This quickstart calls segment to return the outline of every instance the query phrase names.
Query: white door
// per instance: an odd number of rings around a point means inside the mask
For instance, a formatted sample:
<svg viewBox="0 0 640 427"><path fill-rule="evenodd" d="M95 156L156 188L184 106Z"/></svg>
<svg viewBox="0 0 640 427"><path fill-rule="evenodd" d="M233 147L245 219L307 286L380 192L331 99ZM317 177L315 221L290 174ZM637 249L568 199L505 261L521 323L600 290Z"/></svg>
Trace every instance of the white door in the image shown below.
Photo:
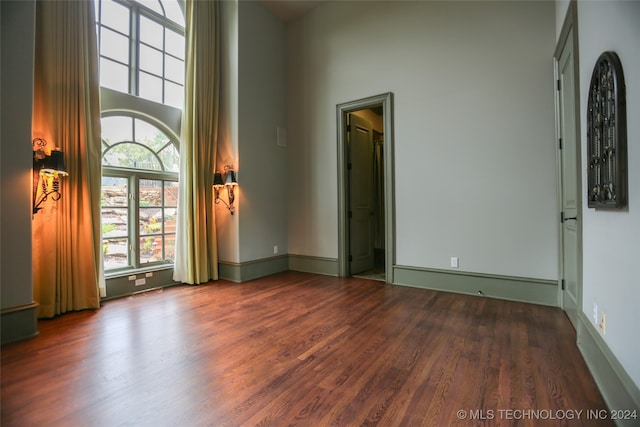
<svg viewBox="0 0 640 427"><path fill-rule="evenodd" d="M558 63L559 139L561 194L561 237L562 241L561 262L562 297L563 308L575 327L576 323L580 289L579 260L581 220L580 216L579 179L580 163L578 147L576 141L575 78L574 74L575 60L573 49L573 33L570 32L562 50Z"/></svg>
<svg viewBox="0 0 640 427"><path fill-rule="evenodd" d="M348 147L349 219L349 246L350 274L357 274L372 269L374 265L373 237L374 229L374 210L373 201L374 197L373 160L373 139L372 126L367 120L349 113L348 120Z"/></svg>

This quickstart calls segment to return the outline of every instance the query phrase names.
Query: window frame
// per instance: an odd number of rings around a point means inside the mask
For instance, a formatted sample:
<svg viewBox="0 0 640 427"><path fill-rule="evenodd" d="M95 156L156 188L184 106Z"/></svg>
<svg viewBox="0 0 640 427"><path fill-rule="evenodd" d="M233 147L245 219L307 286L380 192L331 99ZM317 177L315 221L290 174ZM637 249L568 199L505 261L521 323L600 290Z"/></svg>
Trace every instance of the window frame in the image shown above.
<svg viewBox="0 0 640 427"><path fill-rule="evenodd" d="M164 189L165 182L179 182L179 173L165 170L140 169L127 167L122 167L102 164L102 177L126 178L128 183L127 206L127 218L128 224L127 237L128 241L127 266L105 270L105 277L120 276L127 273L133 273L156 270L160 268L173 268L175 262L164 260L145 263L141 263L140 238L140 208L139 204L140 196L140 180L152 180L161 181ZM134 120L141 120L153 126L163 133L179 153L179 141L172 131L159 121L135 112L122 110L115 110L102 113L102 118L113 117L126 117L132 119L132 126L134 126ZM121 143L132 143L143 145L136 141L118 141L108 144L101 139L102 150L101 157L102 161L106 152L105 146L112 147ZM163 191L162 204L158 207L163 210L163 220L165 208L177 208L177 206L166 206ZM162 238L168 234L175 236L175 231L167 234L163 224ZM165 144L159 151L163 150L167 145ZM159 158L157 150L154 154Z"/></svg>
<svg viewBox="0 0 640 427"><path fill-rule="evenodd" d="M109 0L129 10L129 35L102 22L102 0L94 0L96 4L96 24L99 49L98 48L99 61L105 60L128 68L127 94L147 100L176 108L174 104L167 103L167 83L184 88L185 82L181 83L167 76L166 59L168 57L183 63L183 69L186 58L181 58L167 51L166 32L170 30L185 38L185 29L173 20L134 0ZM128 56L129 64L125 64L119 60L103 55L101 45L103 28L113 32L128 39ZM141 18L145 18L161 26L163 31L162 44L162 50L141 40L140 30L141 24ZM161 76L152 71L144 70L140 67L140 59L141 45L159 52L162 56ZM160 101L140 96L140 89L141 73L161 80L162 91ZM182 4L178 0L178 4L182 8ZM164 8L160 0L159 5ZM117 91L119 90L110 88L112 90Z"/></svg>

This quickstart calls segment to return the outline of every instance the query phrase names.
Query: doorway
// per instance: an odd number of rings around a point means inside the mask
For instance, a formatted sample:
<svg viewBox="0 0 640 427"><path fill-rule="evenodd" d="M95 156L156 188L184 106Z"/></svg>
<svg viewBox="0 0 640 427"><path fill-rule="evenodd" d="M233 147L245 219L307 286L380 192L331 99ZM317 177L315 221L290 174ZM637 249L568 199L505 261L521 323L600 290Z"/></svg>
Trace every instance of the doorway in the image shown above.
<svg viewBox="0 0 640 427"><path fill-rule="evenodd" d="M338 132L339 252L338 260L340 277L360 275L393 284L393 268L395 256L393 200L393 164L392 93L387 93L337 106Z"/></svg>
<svg viewBox="0 0 640 427"><path fill-rule="evenodd" d="M555 54L556 75L557 79L556 117L558 137L558 153L560 217L560 281L559 298L561 306L574 326L576 328L578 313L582 308L582 236L580 162L581 157L580 150L579 90L578 83L577 35L573 23L576 15L574 3L569 8Z"/></svg>

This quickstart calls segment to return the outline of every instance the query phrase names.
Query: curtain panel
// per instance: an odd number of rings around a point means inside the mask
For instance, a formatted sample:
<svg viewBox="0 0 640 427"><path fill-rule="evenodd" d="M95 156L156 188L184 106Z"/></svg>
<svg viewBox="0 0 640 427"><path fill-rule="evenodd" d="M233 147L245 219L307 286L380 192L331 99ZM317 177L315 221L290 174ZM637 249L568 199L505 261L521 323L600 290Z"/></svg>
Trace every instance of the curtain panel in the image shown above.
<svg viewBox="0 0 640 427"><path fill-rule="evenodd" d="M220 40L219 21L219 2L215 0L208 1L186 0L186 56L185 95L180 152L179 194L176 239L176 256L174 272L174 280L191 284L196 284L218 279L218 260L217 241L212 187L216 156L219 113Z"/></svg>
<svg viewBox="0 0 640 427"><path fill-rule="evenodd" d="M48 142L47 149L57 147L63 151L69 176L61 178L62 198L56 202L47 201L43 209L33 216L32 237L34 298L39 304L38 317L50 317L70 311L100 307L100 286L103 282L100 237L100 212L101 156L98 56L93 1L38 1L36 5L36 33L33 120L32 124L33 136L43 138Z"/></svg>

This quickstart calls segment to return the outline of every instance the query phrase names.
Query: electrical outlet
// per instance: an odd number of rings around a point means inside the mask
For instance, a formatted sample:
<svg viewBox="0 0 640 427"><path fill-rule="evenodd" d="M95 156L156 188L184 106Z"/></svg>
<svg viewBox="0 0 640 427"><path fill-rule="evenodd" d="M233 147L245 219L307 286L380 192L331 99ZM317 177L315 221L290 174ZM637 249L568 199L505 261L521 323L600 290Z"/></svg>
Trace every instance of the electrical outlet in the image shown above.
<svg viewBox="0 0 640 427"><path fill-rule="evenodd" d="M606 316L604 312L601 312L600 315L600 320L599 327L601 330L603 335L607 334L606 333Z"/></svg>
<svg viewBox="0 0 640 427"><path fill-rule="evenodd" d="M594 325L598 325L598 307L596 303L593 303L593 313L592 311L593 321Z"/></svg>
<svg viewBox="0 0 640 427"><path fill-rule="evenodd" d="M458 268L459 266L459 258L457 257L451 257L450 262L450 267L453 268Z"/></svg>
<svg viewBox="0 0 640 427"><path fill-rule="evenodd" d="M273 252L274 254L278 254L279 250L278 246L276 245L274 245L273 248Z"/></svg>

